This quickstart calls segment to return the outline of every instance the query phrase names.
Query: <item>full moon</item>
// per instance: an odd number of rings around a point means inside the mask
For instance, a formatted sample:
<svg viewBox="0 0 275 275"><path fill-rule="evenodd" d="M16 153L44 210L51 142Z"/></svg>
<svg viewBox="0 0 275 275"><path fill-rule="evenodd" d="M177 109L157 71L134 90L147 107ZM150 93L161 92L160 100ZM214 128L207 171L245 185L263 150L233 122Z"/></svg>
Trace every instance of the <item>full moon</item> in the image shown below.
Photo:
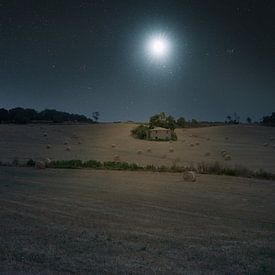
<svg viewBox="0 0 275 275"><path fill-rule="evenodd" d="M169 39L163 35L153 35L155 36L151 36L147 41L146 46L146 50L147 54L151 60L151 61L155 61L154 60L158 62L163 61L167 59L170 53L171 49L171 47Z"/></svg>
<svg viewBox="0 0 275 275"><path fill-rule="evenodd" d="M151 40L151 46L150 44L151 52L152 54L158 57L164 56L167 52L167 42L165 40L158 38Z"/></svg>

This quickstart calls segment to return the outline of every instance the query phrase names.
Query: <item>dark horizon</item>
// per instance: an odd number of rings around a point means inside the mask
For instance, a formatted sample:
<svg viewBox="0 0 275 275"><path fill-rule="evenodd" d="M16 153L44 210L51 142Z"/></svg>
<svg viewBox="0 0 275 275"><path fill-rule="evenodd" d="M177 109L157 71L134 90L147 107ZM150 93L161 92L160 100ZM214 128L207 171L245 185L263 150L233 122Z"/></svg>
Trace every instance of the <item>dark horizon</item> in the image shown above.
<svg viewBox="0 0 275 275"><path fill-rule="evenodd" d="M120 1L48 1L43 3L39 1L13 1L1 2L0 30L1 34L0 53L1 87L0 91L1 107L8 109L19 106L38 110L49 109L81 114L91 117L94 111L100 111L100 121L146 121L154 114L163 111L176 117L194 118L200 120L223 121L235 112L244 120L249 116L255 121L274 112L275 100L275 83L274 79L275 65L275 22L274 17L275 3L271 1L172 1L130 1L126 3ZM149 63L144 51L146 36L159 33L166 35L172 44L172 53L167 63Z"/></svg>

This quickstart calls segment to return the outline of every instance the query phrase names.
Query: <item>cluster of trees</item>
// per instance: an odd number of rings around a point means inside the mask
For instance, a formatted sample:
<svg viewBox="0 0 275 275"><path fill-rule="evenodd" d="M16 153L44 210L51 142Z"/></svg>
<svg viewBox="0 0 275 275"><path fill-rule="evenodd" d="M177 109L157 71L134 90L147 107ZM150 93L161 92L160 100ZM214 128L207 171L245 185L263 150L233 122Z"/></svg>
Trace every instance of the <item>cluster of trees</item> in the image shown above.
<svg viewBox="0 0 275 275"><path fill-rule="evenodd" d="M263 125L271 126L275 126L275 112L271 112L273 113L269 116L264 116L261 122Z"/></svg>
<svg viewBox="0 0 275 275"><path fill-rule="evenodd" d="M148 130L153 128L156 127L160 127L173 130L172 131L172 139L176 141L177 137L174 131L177 128L193 127L197 127L200 125L198 121L194 119L190 121L186 121L184 117L181 117L176 120L175 118L170 115L166 115L163 111L161 113L153 115L149 120L149 124L147 125L140 125L133 129L132 132L133 136L140 139L146 139Z"/></svg>
<svg viewBox="0 0 275 275"><path fill-rule="evenodd" d="M94 120L90 119L83 115L73 114L65 112L61 112L53 109L46 109L40 112L33 109L17 107L9 110L3 109L5 108L0 109L0 123L10 123L25 124L31 122L52 122L56 123L71 122L79 122L92 123L97 121L99 117L99 113L94 111L93 116Z"/></svg>
<svg viewBox="0 0 275 275"><path fill-rule="evenodd" d="M227 115L227 118L226 116L227 120L226 119L225 123L232 124L239 124L240 122L240 117L236 112L232 115Z"/></svg>
<svg viewBox="0 0 275 275"><path fill-rule="evenodd" d="M152 128L157 127L161 127L173 130L177 128L193 127L197 127L199 126L199 122L197 120L193 119L191 121L187 121L184 117L180 117L176 120L175 118L170 115L166 115L164 112L160 112L162 113L154 115L150 118L149 123L149 127Z"/></svg>

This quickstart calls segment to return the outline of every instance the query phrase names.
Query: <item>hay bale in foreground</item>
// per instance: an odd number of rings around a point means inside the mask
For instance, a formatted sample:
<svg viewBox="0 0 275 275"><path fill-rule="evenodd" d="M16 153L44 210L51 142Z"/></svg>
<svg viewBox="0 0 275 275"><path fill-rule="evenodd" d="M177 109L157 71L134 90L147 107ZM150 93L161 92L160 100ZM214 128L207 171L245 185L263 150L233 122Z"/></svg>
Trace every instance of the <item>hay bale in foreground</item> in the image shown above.
<svg viewBox="0 0 275 275"><path fill-rule="evenodd" d="M183 177L184 181L189 182L195 182L196 180L196 173L193 171L186 171L184 172L183 173Z"/></svg>
<svg viewBox="0 0 275 275"><path fill-rule="evenodd" d="M44 161L36 161L35 164L35 168L38 169L45 169L46 167L46 165Z"/></svg>

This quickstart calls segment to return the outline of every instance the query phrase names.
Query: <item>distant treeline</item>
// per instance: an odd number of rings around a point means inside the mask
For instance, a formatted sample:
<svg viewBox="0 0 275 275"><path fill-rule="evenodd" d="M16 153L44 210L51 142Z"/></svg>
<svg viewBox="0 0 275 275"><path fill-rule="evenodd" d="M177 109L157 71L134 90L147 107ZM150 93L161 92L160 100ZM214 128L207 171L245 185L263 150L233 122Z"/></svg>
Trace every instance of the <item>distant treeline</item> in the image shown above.
<svg viewBox="0 0 275 275"><path fill-rule="evenodd" d="M9 123L24 124L32 122L50 122L54 123L73 122L77 122L94 123L95 121L83 115L67 113L68 112L63 112L52 109L46 109L40 112L33 109L17 107L9 110L2 108L0 110L0 123Z"/></svg>
<svg viewBox="0 0 275 275"><path fill-rule="evenodd" d="M264 116L261 122L263 125L270 126L275 126L275 112L271 112L273 113L269 116Z"/></svg>

